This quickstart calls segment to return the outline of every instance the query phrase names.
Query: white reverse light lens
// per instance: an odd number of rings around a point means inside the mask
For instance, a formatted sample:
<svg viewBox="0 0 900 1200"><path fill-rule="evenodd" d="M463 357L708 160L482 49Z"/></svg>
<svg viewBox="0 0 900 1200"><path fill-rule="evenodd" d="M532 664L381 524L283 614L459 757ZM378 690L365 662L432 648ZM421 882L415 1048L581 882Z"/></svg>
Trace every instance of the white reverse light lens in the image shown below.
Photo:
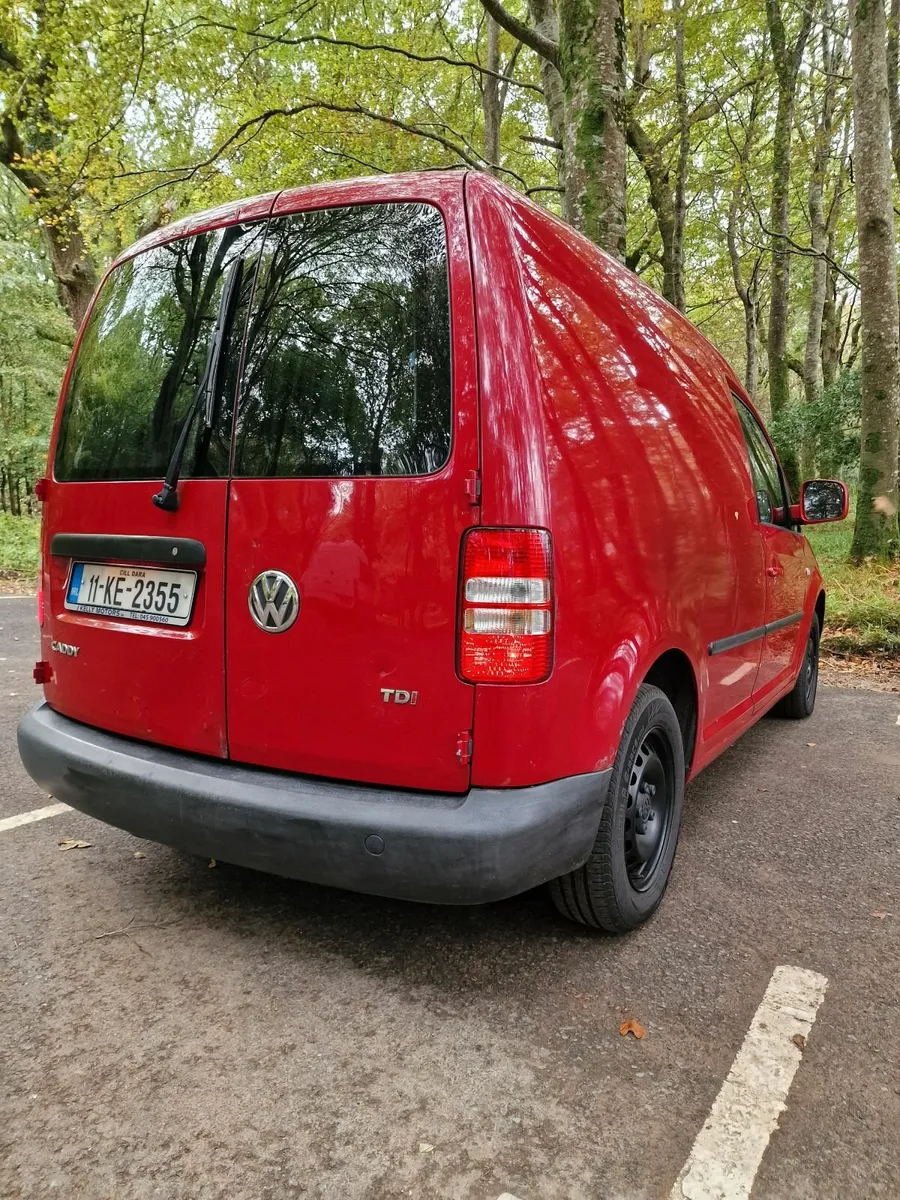
<svg viewBox="0 0 900 1200"><path fill-rule="evenodd" d="M550 600L550 581L545 578L513 578L473 577L465 581L465 601L484 604L492 603L505 604L544 604Z"/></svg>
<svg viewBox="0 0 900 1200"><path fill-rule="evenodd" d="M550 628L550 613L546 610L528 610L468 608L464 610L464 628L467 633L524 636L547 634Z"/></svg>

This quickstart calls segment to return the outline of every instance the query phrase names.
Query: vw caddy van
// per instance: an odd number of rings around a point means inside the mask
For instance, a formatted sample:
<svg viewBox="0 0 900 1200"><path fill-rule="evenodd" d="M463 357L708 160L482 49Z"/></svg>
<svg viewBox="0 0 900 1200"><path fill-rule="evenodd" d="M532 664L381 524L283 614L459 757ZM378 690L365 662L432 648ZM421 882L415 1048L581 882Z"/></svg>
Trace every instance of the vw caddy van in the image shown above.
<svg viewBox="0 0 900 1200"><path fill-rule="evenodd" d="M844 484L812 480L793 504L773 446L732 369L690 323L629 272L555 217L485 175L452 170L291 189L215 210L155 232L124 253L104 278L80 332L64 383L44 480L40 601L42 702L21 721L18 744L27 771L53 797L132 833L194 853L303 880L418 901L466 904L504 898L544 883L567 918L614 932L633 929L658 907L673 865L686 783L768 710L803 718L813 709L825 598L820 574L801 525L847 514Z"/></svg>

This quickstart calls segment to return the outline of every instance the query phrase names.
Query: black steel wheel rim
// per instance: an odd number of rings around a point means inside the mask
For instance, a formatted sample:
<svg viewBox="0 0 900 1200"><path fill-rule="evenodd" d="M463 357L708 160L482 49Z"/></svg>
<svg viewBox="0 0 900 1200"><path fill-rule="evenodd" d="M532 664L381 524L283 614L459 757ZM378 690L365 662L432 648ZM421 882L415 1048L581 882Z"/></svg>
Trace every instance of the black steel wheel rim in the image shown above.
<svg viewBox="0 0 900 1200"><path fill-rule="evenodd" d="M807 706L811 707L816 694L818 670L818 649L815 629L813 628L810 633L807 645L803 668L804 672L804 687Z"/></svg>
<svg viewBox="0 0 900 1200"><path fill-rule="evenodd" d="M654 882L668 842L675 802L674 759L668 737L662 729L653 728L644 735L633 762L628 782L623 835L627 877L632 888L639 892L647 890Z"/></svg>

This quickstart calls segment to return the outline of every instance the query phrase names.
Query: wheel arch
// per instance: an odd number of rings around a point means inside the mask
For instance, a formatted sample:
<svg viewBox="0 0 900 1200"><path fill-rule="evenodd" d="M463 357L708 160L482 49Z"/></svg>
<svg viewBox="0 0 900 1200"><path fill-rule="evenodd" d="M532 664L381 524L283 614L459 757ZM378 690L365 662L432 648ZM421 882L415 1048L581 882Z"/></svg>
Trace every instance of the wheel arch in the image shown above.
<svg viewBox="0 0 900 1200"><path fill-rule="evenodd" d="M663 653L652 663L642 682L658 687L668 697L674 708L682 733L686 776L690 775L696 742L699 696L696 676L690 659L684 651L673 647Z"/></svg>
<svg viewBox="0 0 900 1200"><path fill-rule="evenodd" d="M825 591L820 589L814 606L814 610L819 620L820 634L824 626L825 616L826 596Z"/></svg>

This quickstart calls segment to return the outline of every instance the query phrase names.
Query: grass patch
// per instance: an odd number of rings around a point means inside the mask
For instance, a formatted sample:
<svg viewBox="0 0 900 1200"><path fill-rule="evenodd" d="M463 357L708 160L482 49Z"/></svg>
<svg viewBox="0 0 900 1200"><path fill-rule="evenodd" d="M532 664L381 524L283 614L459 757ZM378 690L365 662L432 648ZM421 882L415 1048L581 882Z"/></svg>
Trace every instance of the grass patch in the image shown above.
<svg viewBox="0 0 900 1200"><path fill-rule="evenodd" d="M40 520L29 516L16 516L0 512L0 576L33 578L37 575L39 554Z"/></svg>
<svg viewBox="0 0 900 1200"><path fill-rule="evenodd" d="M854 567L848 560L853 528L850 517L844 522L808 528L806 531L822 570L826 593L826 617L823 646L835 653L900 658L900 565L887 566L873 562Z"/></svg>

